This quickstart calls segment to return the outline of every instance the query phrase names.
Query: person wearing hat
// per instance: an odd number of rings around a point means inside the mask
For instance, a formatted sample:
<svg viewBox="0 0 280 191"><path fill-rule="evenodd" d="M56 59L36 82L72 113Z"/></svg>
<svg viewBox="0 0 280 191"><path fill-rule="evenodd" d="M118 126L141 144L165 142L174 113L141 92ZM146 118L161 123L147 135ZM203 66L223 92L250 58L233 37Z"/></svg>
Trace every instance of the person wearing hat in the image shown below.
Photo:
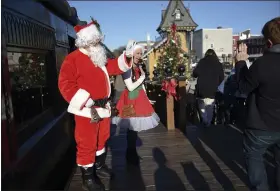
<svg viewBox="0 0 280 191"><path fill-rule="evenodd" d="M75 115L75 140L77 144L77 154L76 163L81 168L83 183L83 188L90 191L100 190L104 190L104 186L101 182L99 178L112 176L109 168L105 165L106 153L105 145L110 135L110 124L111 108L108 99L111 93L110 81L109 76L122 74L131 68L132 47L136 43L133 41L129 41L126 48L122 55L115 59L106 59L106 51L102 44L103 36L98 23L94 19L91 23L82 26L78 25L74 27L77 37L75 44L78 49L67 55L61 67L59 75L58 86L61 93L64 98L69 104L67 111Z"/></svg>
<svg viewBox="0 0 280 191"><path fill-rule="evenodd" d="M158 116L155 112L152 106L153 101L150 101L146 93L144 84L145 78L145 72L143 68L144 66L141 59L144 52L144 47L136 43L133 47L133 54L132 61L133 65L131 69L124 73L122 75L123 80L126 87L124 91L121 93L120 97L116 106L119 112L118 116L117 116L112 119L112 123L117 125L117 127L126 128L127 130L127 142L126 159L128 164L136 165L140 165L140 158L137 153L136 145L137 142L138 132L140 132L154 128L159 125L160 118Z"/></svg>

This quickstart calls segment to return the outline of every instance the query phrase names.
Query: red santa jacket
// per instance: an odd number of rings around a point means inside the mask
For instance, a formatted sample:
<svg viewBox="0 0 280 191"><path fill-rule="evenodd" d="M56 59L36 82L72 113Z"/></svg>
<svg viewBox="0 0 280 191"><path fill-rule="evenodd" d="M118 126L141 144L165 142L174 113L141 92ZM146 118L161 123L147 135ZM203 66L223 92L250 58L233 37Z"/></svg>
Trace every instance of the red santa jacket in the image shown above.
<svg viewBox="0 0 280 191"><path fill-rule="evenodd" d="M62 64L59 76L58 82L58 86L61 93L65 100L69 103L68 112L72 113L76 115L91 118L90 108L93 105L88 103L95 100L107 98L111 95L111 91L109 76L112 75L117 75L121 74L131 68L131 63L127 63L127 61L124 52L119 58L113 59L108 59L106 66L102 67L96 67L88 56L79 50L76 50L67 56ZM111 113L109 104L107 104L107 109L103 108L97 108L97 111L100 117L103 118L110 117Z"/></svg>

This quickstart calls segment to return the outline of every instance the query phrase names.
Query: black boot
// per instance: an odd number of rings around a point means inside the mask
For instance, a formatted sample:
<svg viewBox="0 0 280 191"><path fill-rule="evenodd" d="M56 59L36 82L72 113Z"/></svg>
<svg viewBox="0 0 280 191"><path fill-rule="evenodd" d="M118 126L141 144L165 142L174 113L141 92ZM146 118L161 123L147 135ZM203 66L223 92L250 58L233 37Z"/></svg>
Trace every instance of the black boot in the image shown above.
<svg viewBox="0 0 280 191"><path fill-rule="evenodd" d="M106 153L101 154L103 155L97 156L96 157L95 166L97 175L101 178L110 178L113 174L111 169L107 166L105 162L106 160Z"/></svg>
<svg viewBox="0 0 280 191"><path fill-rule="evenodd" d="M85 167L80 167L82 174L83 185L83 189L87 191L105 191L105 187L104 186L94 171L94 169L93 167L83 168Z"/></svg>

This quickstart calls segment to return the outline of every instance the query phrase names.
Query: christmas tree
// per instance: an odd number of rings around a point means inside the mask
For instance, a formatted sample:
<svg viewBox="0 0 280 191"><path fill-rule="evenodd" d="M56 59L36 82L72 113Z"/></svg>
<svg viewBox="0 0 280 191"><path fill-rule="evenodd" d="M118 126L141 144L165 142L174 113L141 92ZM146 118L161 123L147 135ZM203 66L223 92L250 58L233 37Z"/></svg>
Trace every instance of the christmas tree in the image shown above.
<svg viewBox="0 0 280 191"><path fill-rule="evenodd" d="M22 53L22 54L19 58L18 63L19 61L19 66L13 69L13 73L11 71L12 79L14 79L14 86L17 90L21 90L22 91L30 88L34 88L43 87L45 84L45 66L44 68L45 57L44 55L38 54Z"/></svg>
<svg viewBox="0 0 280 191"><path fill-rule="evenodd" d="M170 32L168 32L167 37L167 41L164 45L160 55L157 61L157 66L155 66L156 73L158 76L159 80L163 80L167 77L177 77L179 76L186 75L187 79L189 77L188 66L187 70L184 75L185 67L189 65L188 64L188 57L186 53L182 50L181 46L181 42L179 36L179 34L177 34L177 28L176 24L173 23L170 28ZM178 70L179 70L183 71L183 75L182 73L179 74Z"/></svg>

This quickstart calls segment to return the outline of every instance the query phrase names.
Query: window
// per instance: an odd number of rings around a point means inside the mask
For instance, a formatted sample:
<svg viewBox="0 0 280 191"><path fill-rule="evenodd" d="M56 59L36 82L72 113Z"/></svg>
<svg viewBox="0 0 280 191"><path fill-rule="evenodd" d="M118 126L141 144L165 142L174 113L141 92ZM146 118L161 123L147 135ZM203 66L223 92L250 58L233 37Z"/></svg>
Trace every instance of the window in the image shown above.
<svg viewBox="0 0 280 191"><path fill-rule="evenodd" d="M62 47L57 47L55 48L56 52L55 50L56 54L56 66L57 74L59 74L60 69L63 62L68 53L68 50L66 48Z"/></svg>
<svg viewBox="0 0 280 191"><path fill-rule="evenodd" d="M253 45L257 45L258 40L256 39L253 40Z"/></svg>
<svg viewBox="0 0 280 191"><path fill-rule="evenodd" d="M176 13L176 20L180 20L181 16L180 13Z"/></svg>
<svg viewBox="0 0 280 191"><path fill-rule="evenodd" d="M181 18L181 13L179 9L176 9L175 12L175 18L176 20L180 20Z"/></svg>
<svg viewBox="0 0 280 191"><path fill-rule="evenodd" d="M254 47L252 48L253 52L252 54L256 54L256 48Z"/></svg>
<svg viewBox="0 0 280 191"><path fill-rule="evenodd" d="M15 120L17 128L24 126L27 122L36 116L40 114L50 107L51 103L51 99L48 87L46 81L46 54L38 53L28 53L8 52L8 63L10 75L10 79L12 91L12 100L14 115Z"/></svg>
<svg viewBox="0 0 280 191"><path fill-rule="evenodd" d="M255 48L251 47L250 50L250 54L254 54L254 50L253 49Z"/></svg>

